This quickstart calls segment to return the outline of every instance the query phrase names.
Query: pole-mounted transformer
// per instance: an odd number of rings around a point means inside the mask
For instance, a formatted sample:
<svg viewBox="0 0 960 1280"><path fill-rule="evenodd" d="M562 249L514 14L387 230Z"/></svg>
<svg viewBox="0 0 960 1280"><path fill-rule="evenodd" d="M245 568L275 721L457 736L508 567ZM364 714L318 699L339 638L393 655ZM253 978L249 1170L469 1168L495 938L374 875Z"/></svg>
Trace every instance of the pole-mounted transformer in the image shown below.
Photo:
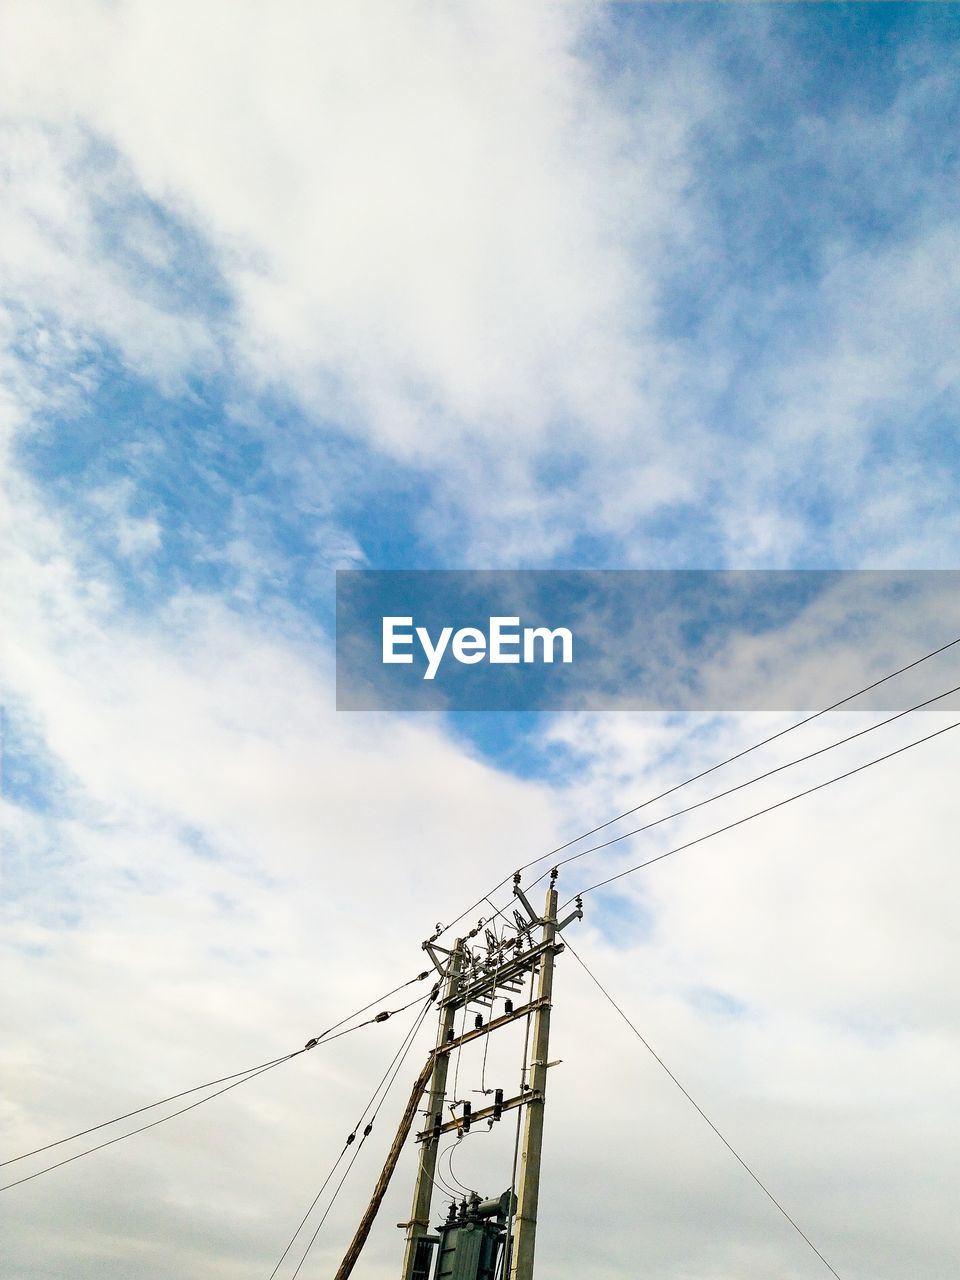
<svg viewBox="0 0 960 1280"><path fill-rule="evenodd" d="M516 1198L508 1189L499 1198L482 1201L476 1193L468 1200L450 1204L446 1220L439 1226L437 1235L423 1236L419 1242L421 1249L412 1280L498 1280L507 1238L507 1224L516 1210ZM430 1266L435 1256L436 1267L431 1276Z"/></svg>

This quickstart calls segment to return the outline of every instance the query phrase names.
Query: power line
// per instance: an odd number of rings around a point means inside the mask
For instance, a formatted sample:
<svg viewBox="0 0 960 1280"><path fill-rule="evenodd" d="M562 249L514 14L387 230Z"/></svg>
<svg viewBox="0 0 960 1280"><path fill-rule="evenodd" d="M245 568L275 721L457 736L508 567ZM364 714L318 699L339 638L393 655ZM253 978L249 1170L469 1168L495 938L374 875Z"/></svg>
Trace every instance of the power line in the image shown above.
<svg viewBox="0 0 960 1280"><path fill-rule="evenodd" d="M256 1077L265 1073L301 1054L307 1050L301 1049L258 1069L231 1084L168 1115L82 1151L15 1181L0 1187L0 1191L4 1191L32 1180L92 1153L164 1123L169 1120L186 1113Z"/></svg>
<svg viewBox="0 0 960 1280"><path fill-rule="evenodd" d="M675 847L580 890L568 902L669 857L780 808L792 802L821 790L837 782L858 774L875 765L888 760L960 726L960 720L853 768L785 798L714 830Z"/></svg>
<svg viewBox="0 0 960 1280"><path fill-rule="evenodd" d="M299 1234L334 1174L337 1168L350 1146L354 1143L358 1131L380 1090L387 1075L397 1059L401 1050L411 1034L407 1032L398 1050L374 1091L348 1136L340 1153L335 1160L321 1186L293 1234L270 1275L269 1280L273 1280ZM424 1016L437 991L436 986L431 993L424 1010Z"/></svg>
<svg viewBox="0 0 960 1280"><path fill-rule="evenodd" d="M886 726L912 713L925 708L942 699L960 691L960 686L956 686L842 738L763 772L753 777L694 803L604 841L577 852L554 863L555 868L562 867L590 854L604 849L724 798L797 765L808 761ZM486 896L484 900L494 909L494 917L499 916L505 919L509 904L499 908ZM545 871L527 887L532 888L544 880L549 873Z"/></svg>
<svg viewBox="0 0 960 1280"><path fill-rule="evenodd" d="M565 938L565 945L609 1003L616 1011L638 1039L714 1133L756 1184L836 1279L841 1280L836 1270L759 1177L718 1128L691 1095L588 966Z"/></svg>
<svg viewBox="0 0 960 1280"><path fill-rule="evenodd" d="M158 1119L82 1151L8 1184L0 1186L0 1191L10 1189L69 1163L182 1115L260 1075L323 1043L329 1043L364 1026L383 1021L419 1002L419 997L395 1010L384 1010L363 1022L351 1026L347 1025L378 1004L405 988L430 976L430 971L424 971L335 1023L318 1036L314 1037L302 1048L239 1072L232 1073L179 1092L83 1130L7 1160L0 1162L1 1167L35 1155L168 1103L217 1085L225 1085L192 1103ZM520 870L525 870L565 850L628 816L666 797L794 731L931 659L960 644L960 637L956 638L839 700L736 753L585 832L550 851L522 865ZM728 831L842 780L850 777L960 726L958 721L854 768L756 811L703 835L675 847L645 861L589 886L580 892L585 894L601 888L617 880L691 847ZM872 731L957 691L958 686L847 737L759 775L747 781L650 823L569 856L557 865L562 865L619 842L648 829L719 799L792 766L803 762ZM401 1052L405 1058L433 998L431 994L418 1017L413 1031L402 1045L375 1092L367 1109L373 1102ZM354 1151L353 1157L321 1220L321 1226L357 1156L359 1148L372 1127L372 1122L365 1131L360 1143ZM437 938L489 898L485 894L447 925L438 927ZM333 1174L343 1155L352 1142L348 1141L294 1237L295 1239ZM401 1058L377 1107L378 1112L402 1064ZM316 1237L316 1231L298 1266L299 1270ZM500 882L489 892L494 893L509 882L510 877ZM503 914L503 908L495 908L496 914ZM281 1263L289 1250L289 1244L280 1261Z"/></svg>
<svg viewBox="0 0 960 1280"><path fill-rule="evenodd" d="M354 1150L350 1160L325 1209L290 1279L295 1280L316 1240L359 1154L361 1148L372 1131L377 1117L423 1024L427 1013L436 995L436 987L424 1004L408 1033L383 1076L361 1116L361 1122L382 1088L382 1095ZM323 1192L322 1186L284 1253L284 1258ZM343 1155L342 1151L324 1183L325 1188ZM275 1276L283 1256L269 1279ZM360 1120L353 1132L355 1137Z"/></svg>
<svg viewBox="0 0 960 1280"><path fill-rule="evenodd" d="M119 1122L194 1093L242 1076L247 1076L273 1065L277 1065L291 1055L284 1055L244 1070L232 1073L179 1092L92 1126L19 1155L0 1162L1 1167L17 1162Z"/></svg>
<svg viewBox="0 0 960 1280"><path fill-rule="evenodd" d="M336 1030L351 1020L386 1000L401 990L418 982L426 980L430 975L430 970L424 970L412 978L400 984L342 1019L314 1038L319 1042L329 1036L331 1032ZM391 1012L395 1013L400 1012L417 1002L413 1001L410 1005L404 1006L400 1009Z"/></svg>
<svg viewBox="0 0 960 1280"><path fill-rule="evenodd" d="M323 1226L350 1173L369 1132L369 1127L355 1148L350 1160L325 1209L315 1230L302 1255L293 1273L291 1280L294 1280L299 1273Z"/></svg>
<svg viewBox="0 0 960 1280"><path fill-rule="evenodd" d="M734 754L661 793L614 817L519 868L525 870L548 857L552 857L574 844L623 819L682 788L759 749L835 710L959 644L960 636L890 673L775 733Z"/></svg>
<svg viewBox="0 0 960 1280"><path fill-rule="evenodd" d="M886 726L907 715L924 708L942 699L960 691L960 686L956 686L847 736L784 763L708 797L605 841L589 847L554 863L557 868L561 867L597 851L601 850L735 793L797 765L810 760ZM548 872L544 872L527 887L531 888L547 877Z"/></svg>
<svg viewBox="0 0 960 1280"><path fill-rule="evenodd" d="M767 737L735 753L569 840L554 849L520 865L516 870L523 872L621 820L703 778L837 709L960 644L960 636L926 653L895 670ZM434 941L488 900L488 894L484 894L447 924L438 926ZM489 890L490 895L511 882L512 876L507 876ZM504 908L494 910L496 915L502 915Z"/></svg>
<svg viewBox="0 0 960 1280"><path fill-rule="evenodd" d="M156 1120L93 1146L35 1172L0 1187L0 1191L8 1190L118 1142L150 1129L188 1112L234 1088L320 1045L326 1045L365 1026L383 1022L419 1002L419 998L395 1010L384 1010L373 1017L349 1027L343 1025L403 988L430 975L428 970L405 982L344 1018L319 1036L313 1038L302 1048L245 1070L227 1075L169 1096L2 1162L7 1165L40 1153L188 1095L227 1081L234 1081L194 1102Z"/></svg>
<svg viewBox="0 0 960 1280"><path fill-rule="evenodd" d="M289 1241L270 1275L269 1280L273 1280L313 1210L333 1176L337 1168L356 1136L356 1127L348 1136L341 1151L331 1167L321 1186Z"/></svg>
<svg viewBox="0 0 960 1280"><path fill-rule="evenodd" d="M434 1171L434 1175L430 1179L435 1188L440 1188L448 1195L453 1197L454 1201L465 1191L471 1191L460 1184L460 1191L442 1177L441 1171L443 1157L449 1154L452 1160L452 1152L463 1139L462 1131L456 1139L438 1154ZM453 1174L451 1164L449 1169L451 1182L457 1182Z"/></svg>

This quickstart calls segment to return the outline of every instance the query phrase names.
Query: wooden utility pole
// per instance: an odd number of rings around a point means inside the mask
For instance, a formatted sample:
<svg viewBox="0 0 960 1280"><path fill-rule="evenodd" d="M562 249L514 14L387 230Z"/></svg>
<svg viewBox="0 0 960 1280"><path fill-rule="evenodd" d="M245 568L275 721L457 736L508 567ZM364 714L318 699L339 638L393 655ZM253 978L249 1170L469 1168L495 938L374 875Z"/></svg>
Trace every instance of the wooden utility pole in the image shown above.
<svg viewBox="0 0 960 1280"><path fill-rule="evenodd" d="M369 1203L350 1245L333 1280L348 1280L361 1253L388 1187L417 1110L433 1069L435 1055L431 1054L414 1085L388 1156Z"/></svg>

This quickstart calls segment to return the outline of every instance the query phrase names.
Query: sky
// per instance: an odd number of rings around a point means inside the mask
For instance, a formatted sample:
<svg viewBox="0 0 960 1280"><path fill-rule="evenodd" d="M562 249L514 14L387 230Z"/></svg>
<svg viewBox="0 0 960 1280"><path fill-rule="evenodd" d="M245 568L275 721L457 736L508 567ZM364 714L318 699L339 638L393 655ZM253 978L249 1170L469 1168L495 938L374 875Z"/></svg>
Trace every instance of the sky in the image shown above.
<svg viewBox="0 0 960 1280"><path fill-rule="evenodd" d="M284 1053L423 969L422 939L524 863L792 723L789 711L738 712L771 668L802 684L803 710L815 709L822 639L836 624L876 679L916 634L916 655L956 637L934 610L870 614L841 592L771 636L732 635L710 713L337 711L334 635L336 569L955 569L960 551L956 177L960 8L953 4L437 3L7 0L0 33L0 469L2 476L3 1149L16 1155L158 1098ZM955 929L958 746L950 732L588 895L569 941L680 1081L844 1280L938 1280L955 1269L960 997ZM316 1050L184 1116L3 1193L6 1276L266 1280L414 1016L414 1009ZM705 1124L568 952L559 957L537 1270L555 1280L812 1280L829 1272ZM945 709L920 712L561 869L563 896L952 724ZM300 1274L331 1275L350 1238L429 1040L424 1028ZM881 717L844 707L610 829L617 834L858 732ZM357 1275L396 1277L414 1168L407 1151ZM492 1196L508 1185L512 1135L499 1129L448 1152L443 1171ZM956 649L911 674L913 702L960 685ZM470 1090L514 1077L516 1044L461 1066Z"/></svg>

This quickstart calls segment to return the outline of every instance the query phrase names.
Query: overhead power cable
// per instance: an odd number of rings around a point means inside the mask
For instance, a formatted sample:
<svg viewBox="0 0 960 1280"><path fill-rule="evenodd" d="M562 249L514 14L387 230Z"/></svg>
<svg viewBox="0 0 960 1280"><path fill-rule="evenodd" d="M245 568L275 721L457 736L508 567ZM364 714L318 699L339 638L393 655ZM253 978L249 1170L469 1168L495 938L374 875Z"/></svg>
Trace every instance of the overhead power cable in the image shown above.
<svg viewBox="0 0 960 1280"><path fill-rule="evenodd" d="M524 871L558 854L628 816L663 799L808 724L938 656L960 644L960 637L957 637L811 714L737 752L586 831L551 850L519 866L516 870ZM435 939L441 936L488 900L488 896L511 882L512 872L445 925L438 925ZM502 914L503 908L495 910L495 914Z"/></svg>
<svg viewBox="0 0 960 1280"><path fill-rule="evenodd" d="M835 1278L840 1280L839 1274L827 1259L750 1166L713 1122L659 1055L633 1022L564 936L565 945L601 993L692 1106L765 1195Z"/></svg>
<svg viewBox="0 0 960 1280"><path fill-rule="evenodd" d="M372 1131L378 1115L422 1026L437 991L436 986L421 1009L375 1089L308 1209L279 1259L269 1279L273 1280L351 1145L353 1153L290 1279L295 1280L316 1240L366 1140ZM359 1142L354 1145L357 1132L372 1107L373 1112L363 1131Z"/></svg>
<svg viewBox="0 0 960 1280"><path fill-rule="evenodd" d="M169 1120L186 1113L256 1077L265 1073L301 1054L307 1050L301 1049L260 1068L207 1096L156 1120L77 1153L73 1155L17 1180L0 1187L0 1191L4 1191L34 1179L81 1158L164 1123Z"/></svg>
<svg viewBox="0 0 960 1280"><path fill-rule="evenodd" d="M698 837L690 840L582 889L564 904L564 907L575 899L710 839L821 790L835 783L858 774L875 765L896 757L915 747L932 740L960 726L960 720L851 769L778 801Z"/></svg>
<svg viewBox="0 0 960 1280"><path fill-rule="evenodd" d="M249 1076L257 1072L285 1061L290 1055L283 1055L268 1061L189 1088L90 1127L0 1162L0 1167L14 1163L99 1130L204 1089L241 1077Z"/></svg>
<svg viewBox="0 0 960 1280"><path fill-rule="evenodd" d="M420 998L393 1010L384 1010L373 1017L352 1026L344 1025L402 989L429 976L429 971L424 971L416 977L395 987L382 996L350 1014L297 1050L244 1070L229 1074L168 1096L1 1162L0 1167L14 1163L192 1094L228 1081L232 1083L160 1118L84 1150L24 1177L0 1186L0 1191L5 1191L139 1133L144 1132L189 1111L258 1076L319 1046L328 1044L365 1026L385 1021L419 1002Z"/></svg>
<svg viewBox="0 0 960 1280"><path fill-rule="evenodd" d="M399 984L387 992L335 1023L319 1036L314 1038L319 1042L329 1036L330 1034L370 1009L388 999L393 995L409 986L426 980L431 974L431 970L424 970L405 982ZM397 1013L417 1002L416 1000L391 1013Z"/></svg>
<svg viewBox="0 0 960 1280"><path fill-rule="evenodd" d="M381 1079L345 1141L342 1149L330 1169L320 1188L300 1222L270 1275L269 1280L273 1280L303 1227L333 1176L340 1162L350 1147L355 1142L358 1131L381 1089L385 1080L411 1033L407 1032L401 1045ZM422 1017L437 993L438 988L435 987L428 998ZM361 1141L365 1140L366 1132Z"/></svg>
<svg viewBox="0 0 960 1280"><path fill-rule="evenodd" d="M341 1161L356 1138L356 1126L348 1136L340 1152L336 1158L314 1198L289 1241L270 1275L269 1280L273 1280L317 1203L334 1175Z"/></svg>
<svg viewBox="0 0 960 1280"><path fill-rule="evenodd" d="M589 854L606 848L733 794L795 766L806 762L886 726L905 716L929 706L942 699L960 691L960 686L956 686L844 737L770 769L742 782L610 839L589 847L556 862L555 868L562 867ZM527 887L531 888L545 879L549 872L544 872Z"/></svg>

